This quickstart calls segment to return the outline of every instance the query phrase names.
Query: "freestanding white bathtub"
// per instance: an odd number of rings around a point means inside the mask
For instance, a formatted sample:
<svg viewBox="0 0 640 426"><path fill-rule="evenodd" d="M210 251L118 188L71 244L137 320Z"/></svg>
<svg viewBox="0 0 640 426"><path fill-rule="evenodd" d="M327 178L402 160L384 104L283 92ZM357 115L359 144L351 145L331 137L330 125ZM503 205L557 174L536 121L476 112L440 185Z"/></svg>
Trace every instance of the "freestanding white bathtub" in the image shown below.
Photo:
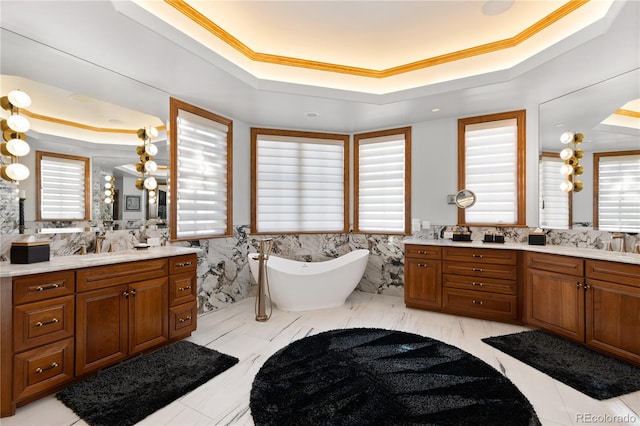
<svg viewBox="0 0 640 426"><path fill-rule="evenodd" d="M353 292L363 275L368 261L369 251L364 249L359 249L348 253L335 259L319 262L301 262L282 258L275 256L270 256L266 264L266 271L272 301L279 309L287 311L298 311L322 309L340 306L345 303L347 297ZM258 282L259 267L258 253L248 254L250 270L254 278Z"/></svg>

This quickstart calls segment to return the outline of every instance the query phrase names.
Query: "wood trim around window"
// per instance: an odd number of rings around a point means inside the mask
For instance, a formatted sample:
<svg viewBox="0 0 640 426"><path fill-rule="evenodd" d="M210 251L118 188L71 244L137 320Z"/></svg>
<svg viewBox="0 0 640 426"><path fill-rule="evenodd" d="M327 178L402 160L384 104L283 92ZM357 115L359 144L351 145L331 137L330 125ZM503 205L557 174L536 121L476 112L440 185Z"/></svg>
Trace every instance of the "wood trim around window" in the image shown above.
<svg viewBox="0 0 640 426"><path fill-rule="evenodd" d="M628 150L625 151L597 152L593 153L593 229L595 230L599 229L599 162L601 157L636 155L640 155L640 150Z"/></svg>
<svg viewBox="0 0 640 426"><path fill-rule="evenodd" d="M36 221L59 221L90 220L91 205L92 201L91 195L92 193L91 188L90 175L91 171L90 158L64 154L40 151L36 151ZM79 161L84 163L84 217L71 219L67 218L42 218L41 203L41 163L42 157L53 157Z"/></svg>
<svg viewBox="0 0 640 426"><path fill-rule="evenodd" d="M458 190L465 189L465 125L512 119L516 118L517 124L517 170L516 174L517 204L517 214L516 223L512 224L484 223L480 223L466 224L465 209L458 208L458 225L467 226L518 227L522 227L526 226L526 110L518 110L514 111L458 119Z"/></svg>
<svg viewBox="0 0 640 426"><path fill-rule="evenodd" d="M571 229L573 225L573 191L568 193L568 228ZM540 160L543 157L552 158L556 158L560 159L560 155L559 152L545 152L540 153ZM558 173L560 172L558 169Z"/></svg>
<svg viewBox="0 0 640 426"><path fill-rule="evenodd" d="M353 233L373 233L370 231L360 231L359 227L359 143L360 139L370 139L387 136L403 134L405 139L405 158L404 217L405 221L404 228L404 235L411 235L411 148L412 144L411 139L411 127L398 128L364 133L354 135L354 220ZM385 235L391 235L394 233L385 233Z"/></svg>
<svg viewBox="0 0 640 426"><path fill-rule="evenodd" d="M257 141L259 135L283 136L304 138L325 139L343 141L344 151L344 157L343 166L344 174L343 199L344 208L343 217L344 225L343 230L336 230L336 232L348 233L349 215L349 135L339 134L277 129L259 128L252 127L250 132L251 142L250 152L251 160L251 168L250 173L251 185L250 194L251 198L250 203L250 233L258 235L270 235L274 233L260 232L257 229ZM328 231L292 231L290 232L277 232L278 235L295 234L306 234L333 233Z"/></svg>
<svg viewBox="0 0 640 426"><path fill-rule="evenodd" d="M232 149L233 143L233 121L214 113L174 98L170 98L170 127L169 132L170 156L169 215L170 237L170 242L179 241L190 241L194 238L177 238L177 203L175 200L175 194L177 194L177 160L178 154L177 139L177 125L178 111L182 110L222 124L227 126L227 162L226 166L227 178L227 199L226 205L227 217L226 230L224 235L203 235L197 239L203 239L228 237L233 235L233 198L232 185L233 181L232 177L233 163Z"/></svg>

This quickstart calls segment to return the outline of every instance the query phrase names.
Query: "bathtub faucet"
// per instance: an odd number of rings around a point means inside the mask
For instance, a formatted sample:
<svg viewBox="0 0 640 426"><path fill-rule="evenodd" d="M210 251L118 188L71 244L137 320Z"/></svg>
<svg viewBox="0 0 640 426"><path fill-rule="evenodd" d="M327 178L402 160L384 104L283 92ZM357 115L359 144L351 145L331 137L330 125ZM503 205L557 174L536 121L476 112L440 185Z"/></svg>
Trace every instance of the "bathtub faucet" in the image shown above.
<svg viewBox="0 0 640 426"><path fill-rule="evenodd" d="M273 246L273 238L265 238L260 240L259 248L260 250L258 258L259 263L258 278L258 293L256 303L256 321L264 322L268 320L271 314L267 315L265 307L265 285L268 292L269 291L268 282L268 277L266 283L263 282L266 276L265 272L266 262L268 259ZM267 243L267 248L265 252L265 243Z"/></svg>

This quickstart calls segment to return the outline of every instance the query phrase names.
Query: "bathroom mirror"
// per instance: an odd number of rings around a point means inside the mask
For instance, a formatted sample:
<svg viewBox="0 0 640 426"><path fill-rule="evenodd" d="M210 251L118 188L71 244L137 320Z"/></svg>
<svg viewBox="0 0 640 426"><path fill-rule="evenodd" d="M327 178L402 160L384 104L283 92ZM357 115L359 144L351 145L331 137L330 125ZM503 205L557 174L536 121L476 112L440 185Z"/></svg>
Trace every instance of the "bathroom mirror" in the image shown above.
<svg viewBox="0 0 640 426"><path fill-rule="evenodd" d="M93 224L112 219L109 213L113 206L104 206L104 182L98 182L106 173L112 173L124 183L120 190L120 197L131 194L142 194L135 187L135 179L141 175L135 171L135 165L139 160L135 147L141 143L136 134L137 129L151 125L162 129L168 117L169 95L150 86L3 29L0 34L2 41L0 68L2 93L19 88L30 95L33 102L27 110L34 112L28 117L32 127L26 134L32 152L19 160L30 169L30 177L20 183L19 188L25 192L25 218L27 225L36 220L36 188L35 151L39 150L69 155L83 155L91 158L92 205L91 216ZM162 174L156 179L164 181L169 161L166 132L162 131L152 142L159 148L155 160ZM0 201L6 205L16 202L7 198L13 197L14 184L0 181ZM143 221L147 216L145 203L142 210L128 220ZM76 115L76 110L83 110L85 115ZM7 228L0 228L2 232L7 232ZM123 210L123 202L118 205ZM121 220L126 218L119 214Z"/></svg>
<svg viewBox="0 0 640 426"><path fill-rule="evenodd" d="M466 209L474 205L476 201L476 195L474 192L467 189L462 189L455 194L454 199L455 204L460 208Z"/></svg>
<svg viewBox="0 0 640 426"><path fill-rule="evenodd" d="M611 117L617 110L635 108L627 102L640 99L640 69L635 69L630 71L591 85L539 105L539 153L558 153L566 146L560 142L560 135L567 131L578 132L584 134L584 140L580 147L584 152L584 157L579 160L585 171L578 179L583 182L584 187L582 191L572 193L568 210L571 218L569 227L576 228L580 227L592 228L594 219L593 214L594 190L593 173L594 169L593 160L594 153L640 149L640 113L637 108L626 116L619 114ZM542 209L548 206L549 197L563 197L560 188L554 193L554 184L547 194L539 193L539 218L543 215ZM547 173L554 173L552 167ZM560 177L559 166L557 172ZM621 175L621 181L625 178Z"/></svg>

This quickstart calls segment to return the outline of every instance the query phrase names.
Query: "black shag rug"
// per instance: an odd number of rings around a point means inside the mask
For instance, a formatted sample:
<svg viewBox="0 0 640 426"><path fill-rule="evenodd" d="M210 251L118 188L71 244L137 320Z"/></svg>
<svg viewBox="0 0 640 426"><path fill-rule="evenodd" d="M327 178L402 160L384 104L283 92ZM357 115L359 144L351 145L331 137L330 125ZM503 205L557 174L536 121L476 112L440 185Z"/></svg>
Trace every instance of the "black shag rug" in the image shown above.
<svg viewBox="0 0 640 426"><path fill-rule="evenodd" d="M533 330L506 335L481 339L486 343L581 392L593 398L601 400L619 396L628 393L640 390L640 368L625 362L597 352L571 341L539 330Z"/></svg>
<svg viewBox="0 0 640 426"><path fill-rule="evenodd" d="M407 424L496 426L540 425L537 415L529 402L511 382L492 367L466 352L437 340L410 333L375 328L356 328L329 331L301 339L278 351L266 361L255 377L250 396L250 409L256 425L401 425Z"/></svg>
<svg viewBox="0 0 640 426"><path fill-rule="evenodd" d="M237 363L239 359L187 341L179 341L149 354L137 357L100 372L57 393L56 397L83 419L89 425L121 426L134 424L209 380Z"/></svg>

